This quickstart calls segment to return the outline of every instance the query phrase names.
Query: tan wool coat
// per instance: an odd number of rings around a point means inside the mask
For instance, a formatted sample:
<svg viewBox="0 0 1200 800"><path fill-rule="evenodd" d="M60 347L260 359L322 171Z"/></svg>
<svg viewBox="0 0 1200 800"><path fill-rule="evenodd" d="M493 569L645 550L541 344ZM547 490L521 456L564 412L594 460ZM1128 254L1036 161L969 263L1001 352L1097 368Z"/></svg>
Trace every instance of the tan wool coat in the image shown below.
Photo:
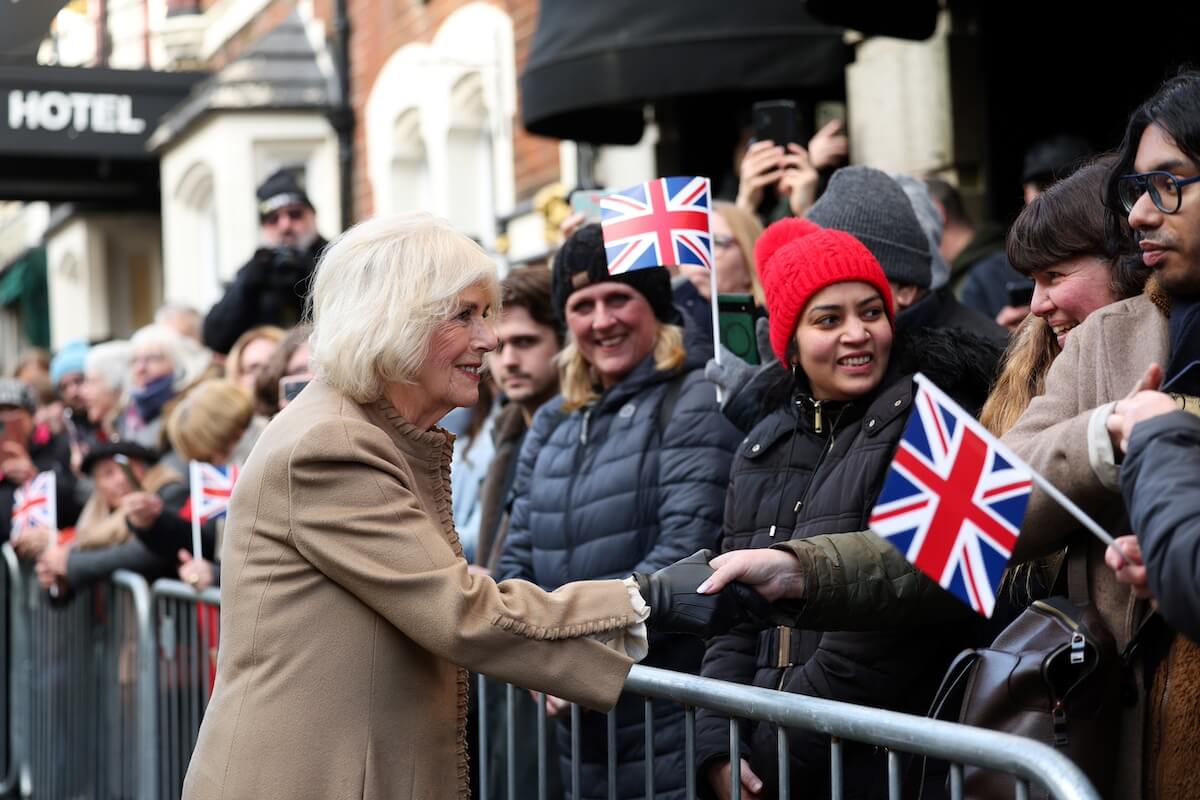
<svg viewBox="0 0 1200 800"><path fill-rule="evenodd" d="M469 797L466 743L467 669L604 710L615 703L632 661L590 635L627 628L637 621L622 581L579 582L549 594L524 581L496 582L469 575L452 521L449 476L452 436L439 429L422 432L404 420L385 402L361 406L315 380L265 431L245 467L232 498L223 553L221 632L217 679L184 786L184 800L432 800Z"/></svg>
<svg viewBox="0 0 1200 800"><path fill-rule="evenodd" d="M1093 410L1127 396L1151 362L1166 366L1169 347L1168 319L1163 311L1145 294L1104 307L1090 315L1068 338L1062 353L1055 359L1047 376L1045 393L1035 398L1016 425L1001 439L1115 537L1131 533L1120 494L1102 481L1088 436L1096 436ZM1146 604L1135 599L1129 587L1118 583L1104 561L1105 545L1085 530L1047 494L1034 489L1013 558L1015 562L1044 555L1071 545L1087 547L1091 599L1122 649L1147 611ZM1116 787L1100 787L1103 796L1132 800L1143 796L1142 769L1145 757L1152 764L1156 754L1143 752L1146 707L1141 703L1125 711L1121 726Z"/></svg>

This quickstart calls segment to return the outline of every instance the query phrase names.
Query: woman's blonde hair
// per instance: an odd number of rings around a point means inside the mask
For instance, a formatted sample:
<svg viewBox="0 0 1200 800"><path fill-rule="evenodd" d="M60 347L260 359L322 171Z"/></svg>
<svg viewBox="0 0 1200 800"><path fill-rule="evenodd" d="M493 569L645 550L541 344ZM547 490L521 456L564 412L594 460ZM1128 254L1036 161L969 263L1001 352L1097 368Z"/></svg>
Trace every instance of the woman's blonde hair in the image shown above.
<svg viewBox="0 0 1200 800"><path fill-rule="evenodd" d="M1000 374L981 412L980 421L992 434L1002 436L1013 427L1035 397L1044 393L1045 377L1060 349L1055 335L1045 320L1030 313L1015 332L1003 356Z"/></svg>
<svg viewBox="0 0 1200 800"><path fill-rule="evenodd" d="M600 397L599 381L591 365L583 356L573 336L568 335L567 343L556 358L560 374L560 390L563 397L562 410L569 412L582 408L596 401ZM655 367L658 371L671 371L682 365L687 355L683 341L683 329L676 325L657 322L655 345L653 351Z"/></svg>
<svg viewBox="0 0 1200 800"><path fill-rule="evenodd" d="M277 345L284 339L286 333L283 329L273 325L262 325L251 328L240 335L230 349L226 359L224 376L231 380L237 381L242 373L241 357L245 348L254 341L261 339L265 339Z"/></svg>
<svg viewBox="0 0 1200 800"><path fill-rule="evenodd" d="M763 226L755 215L747 212L733 203L717 199L712 206L729 226L743 259L750 277L755 304L762 308L766 306L766 299L759 276L755 256L755 244L764 231Z"/></svg>
<svg viewBox="0 0 1200 800"><path fill-rule="evenodd" d="M249 395L234 382L224 379L210 379L199 383L180 400L167 418L166 431L171 445L183 459L211 462L216 454L232 451L250 423L253 413L253 407Z"/></svg>
<svg viewBox="0 0 1200 800"><path fill-rule="evenodd" d="M312 370L319 379L360 403L380 398L386 383L409 384L427 356L434 328L453 314L459 294L470 287L483 287L493 307L498 306L499 286L496 265L478 244L453 229L448 222L423 212L369 219L347 230L326 249L317 266L312 285L310 311L313 328L310 340Z"/></svg>

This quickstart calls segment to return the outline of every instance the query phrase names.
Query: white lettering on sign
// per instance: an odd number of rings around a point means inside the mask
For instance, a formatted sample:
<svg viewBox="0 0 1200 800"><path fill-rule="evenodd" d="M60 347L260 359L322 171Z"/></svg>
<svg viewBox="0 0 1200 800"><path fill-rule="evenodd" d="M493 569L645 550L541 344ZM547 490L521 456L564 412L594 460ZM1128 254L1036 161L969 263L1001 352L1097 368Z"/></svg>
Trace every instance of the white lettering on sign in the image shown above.
<svg viewBox="0 0 1200 800"><path fill-rule="evenodd" d="M132 97L128 95L76 92L67 93L56 91L45 92L12 90L8 96L8 125L10 129L44 130L54 132L70 128L75 131L111 134L138 135L145 131L146 121L134 116Z"/></svg>

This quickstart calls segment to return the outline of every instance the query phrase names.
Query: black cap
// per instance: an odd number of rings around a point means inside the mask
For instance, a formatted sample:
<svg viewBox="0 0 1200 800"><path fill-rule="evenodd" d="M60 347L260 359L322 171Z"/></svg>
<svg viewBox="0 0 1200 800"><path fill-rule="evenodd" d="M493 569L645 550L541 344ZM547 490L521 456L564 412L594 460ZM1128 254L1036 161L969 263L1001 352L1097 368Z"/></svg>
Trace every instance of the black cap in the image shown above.
<svg viewBox="0 0 1200 800"><path fill-rule="evenodd" d="M90 475L93 469L102 461L120 455L132 460L140 461L148 466L152 465L158 461L158 453L133 441L117 441L99 443L91 449L84 458L81 465L81 473Z"/></svg>
<svg viewBox="0 0 1200 800"><path fill-rule="evenodd" d="M286 167L278 170L263 181L256 191L260 218L288 205L304 205L312 209L313 207L300 180L300 167Z"/></svg>
<svg viewBox="0 0 1200 800"><path fill-rule="evenodd" d="M1022 173L1022 183L1036 183L1047 186L1070 175L1092 155L1092 149L1088 142L1080 137L1064 134L1041 140L1029 147L1024 158Z"/></svg>
<svg viewBox="0 0 1200 800"><path fill-rule="evenodd" d="M609 274L601 226L594 223L582 227L566 240L554 257L552 280L552 298L556 317L565 324L565 306L570 295L575 291L586 286L606 281L623 283L640 292L647 300L659 321L669 324L681 324L681 319L674 305L669 271L663 267L644 268L614 275Z"/></svg>

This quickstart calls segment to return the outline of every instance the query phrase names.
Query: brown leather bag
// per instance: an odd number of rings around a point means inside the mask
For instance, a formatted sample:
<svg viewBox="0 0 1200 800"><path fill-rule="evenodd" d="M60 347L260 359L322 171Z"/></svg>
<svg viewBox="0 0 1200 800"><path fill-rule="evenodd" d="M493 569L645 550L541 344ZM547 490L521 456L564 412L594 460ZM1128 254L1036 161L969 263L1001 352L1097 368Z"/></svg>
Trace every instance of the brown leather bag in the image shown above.
<svg viewBox="0 0 1200 800"><path fill-rule="evenodd" d="M932 716L1028 737L1059 749L1076 763L1101 792L1111 785L1116 752L1121 699L1121 661L1111 634L1088 598L1085 548L1075 547L1067 560L1069 594L1035 601L1000 633L989 647L963 651L951 664L935 699ZM988 800L1015 797L1015 777L968 766L964 768L965 797ZM1045 798L1048 794L1034 787L1030 798Z"/></svg>

